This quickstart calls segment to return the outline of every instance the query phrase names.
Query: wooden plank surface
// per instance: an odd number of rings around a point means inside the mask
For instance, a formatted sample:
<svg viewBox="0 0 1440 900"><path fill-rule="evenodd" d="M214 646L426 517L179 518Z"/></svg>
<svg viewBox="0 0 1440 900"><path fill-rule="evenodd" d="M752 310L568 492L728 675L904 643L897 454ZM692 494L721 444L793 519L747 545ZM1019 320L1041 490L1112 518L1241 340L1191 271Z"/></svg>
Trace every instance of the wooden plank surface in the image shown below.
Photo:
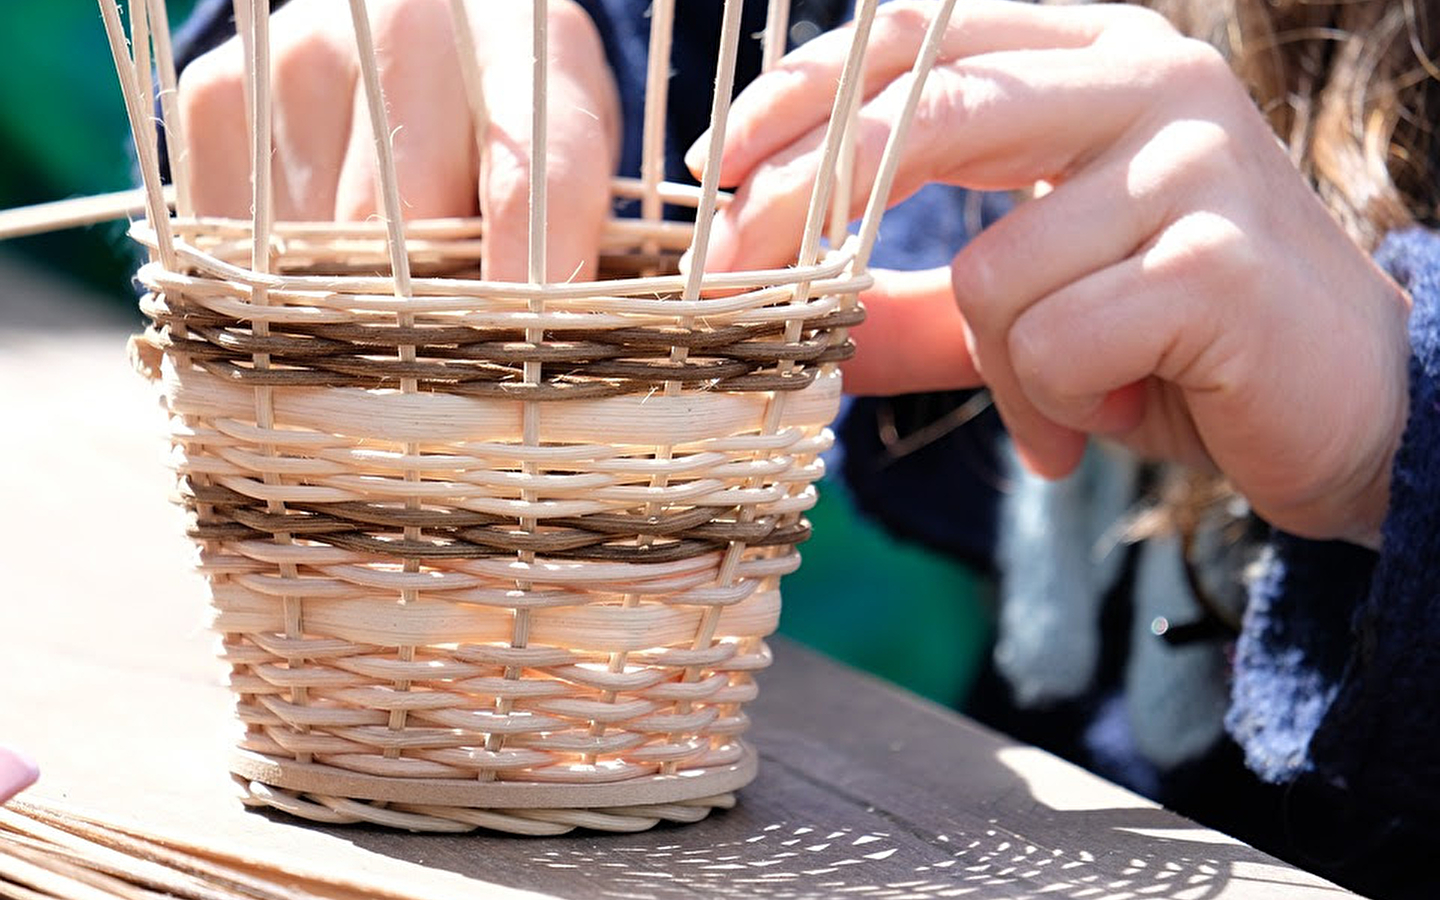
<svg viewBox="0 0 1440 900"><path fill-rule="evenodd" d="M910 897L1285 900L1347 896L1342 890L1178 817L1040 751L1003 740L952 714L781 640L752 711L762 761L759 779L742 793L739 807L699 823L633 835L582 834L541 840L488 835L418 836L362 827L320 828L239 807L223 767L234 730L198 577L192 576L179 513L167 504L161 419L149 386L128 371L117 317L76 304L65 290L0 264L0 498L0 738L37 756L45 773L30 795L304 872L320 870L409 897L694 898Z"/></svg>

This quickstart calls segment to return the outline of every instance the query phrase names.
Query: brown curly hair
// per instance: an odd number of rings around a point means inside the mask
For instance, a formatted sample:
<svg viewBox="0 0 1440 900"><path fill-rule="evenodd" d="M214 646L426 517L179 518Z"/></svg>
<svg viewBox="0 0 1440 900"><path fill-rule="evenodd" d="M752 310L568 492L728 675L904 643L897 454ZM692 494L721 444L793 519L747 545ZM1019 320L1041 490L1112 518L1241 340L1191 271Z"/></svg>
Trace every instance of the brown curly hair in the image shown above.
<svg viewBox="0 0 1440 900"><path fill-rule="evenodd" d="M1371 250L1388 231L1415 223L1435 223L1438 199L1433 116L1440 111L1440 66L1433 56L1440 51L1440 3L1435 0L1150 0L1145 4L1166 16L1185 34L1207 41L1225 54L1282 141L1288 146L1295 163L1354 241Z"/></svg>

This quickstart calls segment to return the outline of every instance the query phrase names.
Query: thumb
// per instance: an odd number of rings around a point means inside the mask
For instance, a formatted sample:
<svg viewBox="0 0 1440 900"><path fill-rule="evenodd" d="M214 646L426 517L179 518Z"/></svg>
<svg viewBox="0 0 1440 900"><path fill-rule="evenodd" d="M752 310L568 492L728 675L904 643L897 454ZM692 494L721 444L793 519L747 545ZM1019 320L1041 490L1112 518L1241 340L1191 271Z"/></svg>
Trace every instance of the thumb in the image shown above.
<svg viewBox="0 0 1440 900"><path fill-rule="evenodd" d="M885 395L975 387L982 384L967 346L965 322L955 302L949 266L919 271L872 270L877 280L874 287L860 296L867 310L866 322L851 331L856 347L856 356L842 366L845 391L859 395Z"/></svg>

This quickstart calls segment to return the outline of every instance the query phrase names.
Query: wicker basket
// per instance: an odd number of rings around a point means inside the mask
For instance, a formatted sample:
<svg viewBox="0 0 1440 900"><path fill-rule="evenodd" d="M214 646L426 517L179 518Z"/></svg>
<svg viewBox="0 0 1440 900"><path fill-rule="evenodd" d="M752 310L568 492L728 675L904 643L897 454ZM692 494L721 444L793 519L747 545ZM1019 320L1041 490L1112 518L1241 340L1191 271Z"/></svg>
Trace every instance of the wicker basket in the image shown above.
<svg viewBox="0 0 1440 900"><path fill-rule="evenodd" d="M873 227L821 255L818 222L835 199L818 189L798 264L784 270L700 276L709 219L723 198L710 180L699 189L660 183L656 147L646 147L646 178L614 181L615 195L642 198L647 216L610 222L601 251L603 280L584 284L490 283L479 275L480 220L401 222L378 85L369 93L388 213L385 222L269 223L265 165L257 167L254 221L205 220L164 210L152 128L135 130L152 206L132 232L153 254L138 274L152 326L138 344L148 373L163 380L182 498L208 583L244 734L232 766L248 802L327 822L374 822L408 829L556 834L577 826L621 831L702 818L755 776L756 752L741 738L780 609L779 579L795 570L841 390L835 363L848 355ZM133 122L144 122L148 57L123 51L123 30L111 0L101 0ZM860 42L836 101L826 164L839 165L854 101ZM731 0L714 118L723 128L740 6ZM659 220L661 204L696 209L697 225ZM146 47L146 3L136 3L130 25L136 48ZM264 72L265 11L247 24ZM162 81L173 78L166 42L154 39ZM543 258L543 188L531 224ZM687 247L698 269L682 277L675 262ZM266 86L257 78L255 108L264 123ZM671 3L656 2L657 28L667 28ZM544 34L537 41L537 84L543 84ZM167 108L171 147L184 135ZM533 142L543 172L544 133Z"/></svg>

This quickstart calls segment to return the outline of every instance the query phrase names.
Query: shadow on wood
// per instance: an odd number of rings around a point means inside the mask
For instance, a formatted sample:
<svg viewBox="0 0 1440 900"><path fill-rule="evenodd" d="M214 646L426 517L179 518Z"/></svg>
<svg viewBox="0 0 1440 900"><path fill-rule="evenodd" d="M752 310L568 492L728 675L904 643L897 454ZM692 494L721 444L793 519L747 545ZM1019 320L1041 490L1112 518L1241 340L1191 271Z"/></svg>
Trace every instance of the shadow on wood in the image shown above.
<svg viewBox="0 0 1440 900"><path fill-rule="evenodd" d="M1346 893L1223 836L1195 825L1038 750L1009 743L943 710L782 642L755 705L755 739L762 751L761 775L741 796L740 806L696 824L637 835L582 834L529 841L485 835L408 837L361 827L326 829L331 836L370 850L531 891L572 898L742 898L881 897L898 900L938 897L1210 900L1231 897L1339 897Z"/></svg>

